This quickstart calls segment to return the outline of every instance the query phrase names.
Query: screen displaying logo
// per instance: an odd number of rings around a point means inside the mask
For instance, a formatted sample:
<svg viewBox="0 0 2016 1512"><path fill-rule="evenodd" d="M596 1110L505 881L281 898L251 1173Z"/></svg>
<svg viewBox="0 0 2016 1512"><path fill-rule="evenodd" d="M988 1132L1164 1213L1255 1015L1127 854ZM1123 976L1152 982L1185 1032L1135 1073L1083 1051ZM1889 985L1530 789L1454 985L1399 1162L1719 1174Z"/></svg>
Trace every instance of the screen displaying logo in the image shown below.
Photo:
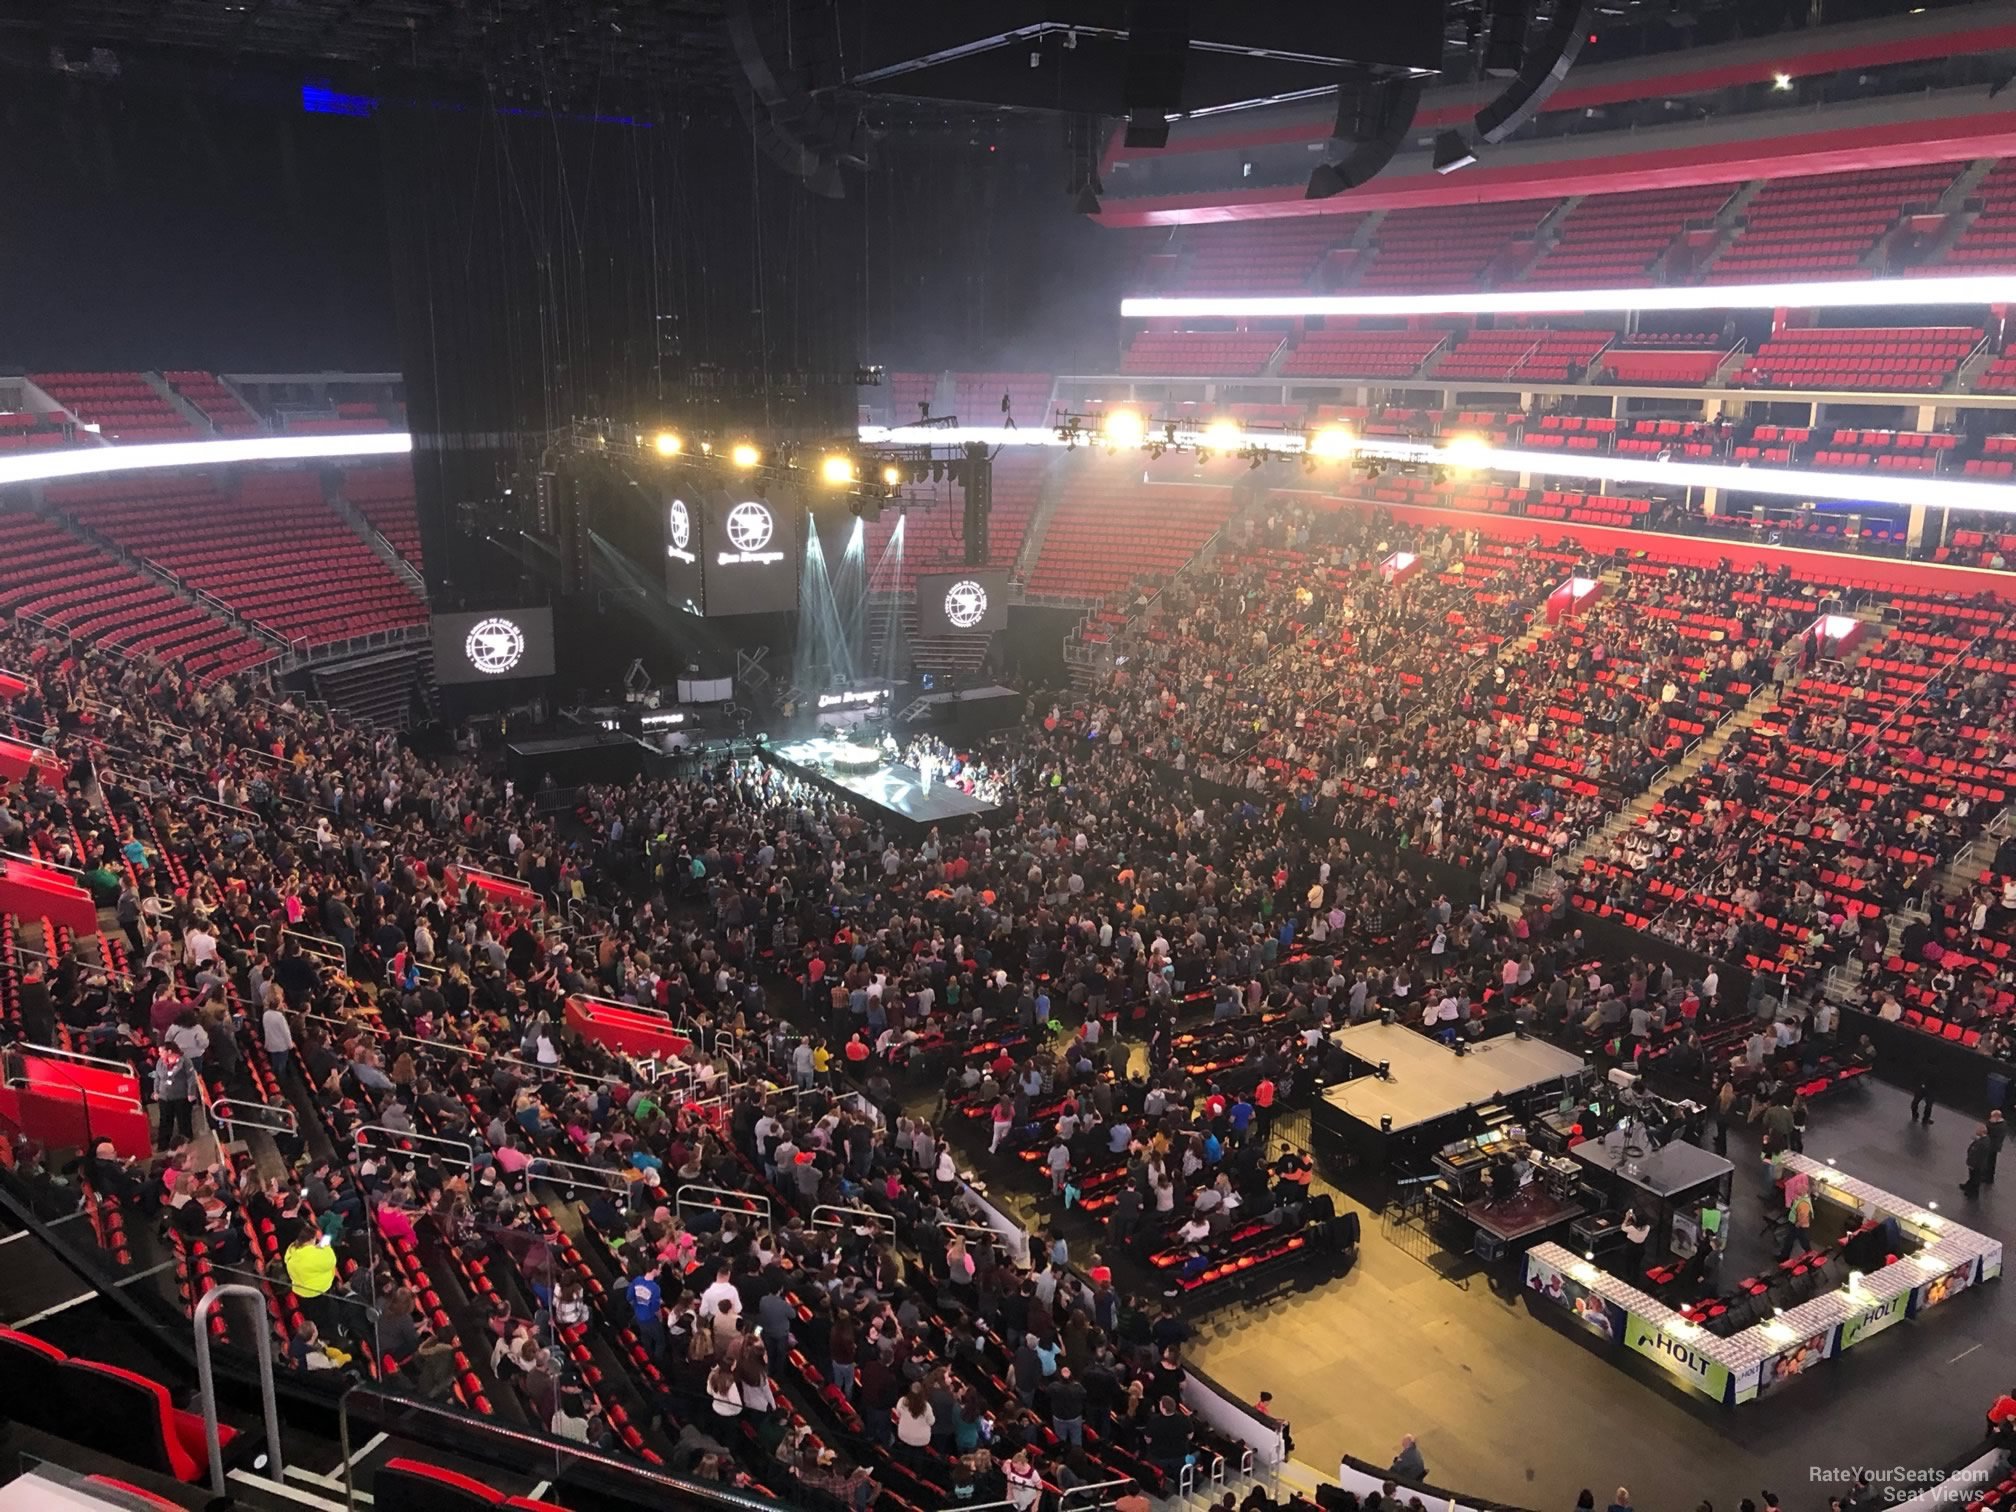
<svg viewBox="0 0 2016 1512"><path fill-rule="evenodd" d="M759 551L768 544L773 532L773 523L768 509L762 504L751 501L736 505L727 516L726 529L731 543L740 551L750 553Z"/></svg>
<svg viewBox="0 0 2016 1512"><path fill-rule="evenodd" d="M676 499L670 503L668 513L668 555L680 561L690 564L697 559L689 548L692 535L692 520L689 508L685 501Z"/></svg>
<svg viewBox="0 0 2016 1512"><path fill-rule="evenodd" d="M751 500L735 504L726 515L723 526L728 542L735 550L716 553L718 562L724 565L739 563L769 563L783 560L784 552L767 550L774 533L774 522L770 509L763 503Z"/></svg>
<svg viewBox="0 0 2016 1512"><path fill-rule="evenodd" d="M987 614L988 597L984 587L979 583L970 579L963 579L950 586L944 601L944 610L947 620L953 628L968 629L981 623Z"/></svg>
<svg viewBox="0 0 2016 1512"><path fill-rule="evenodd" d="M468 632L464 645L465 655L474 670L488 676L504 675L518 666L525 653L526 637L519 625L508 619L495 616L478 621Z"/></svg>

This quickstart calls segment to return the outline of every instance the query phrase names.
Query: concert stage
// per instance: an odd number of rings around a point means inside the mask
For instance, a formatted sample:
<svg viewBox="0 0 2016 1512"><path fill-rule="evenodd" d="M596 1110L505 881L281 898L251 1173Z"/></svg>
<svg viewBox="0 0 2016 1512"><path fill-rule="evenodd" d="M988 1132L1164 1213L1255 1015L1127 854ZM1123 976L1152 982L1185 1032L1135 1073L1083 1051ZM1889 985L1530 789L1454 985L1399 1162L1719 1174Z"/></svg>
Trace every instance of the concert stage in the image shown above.
<svg viewBox="0 0 2016 1512"><path fill-rule="evenodd" d="M901 835L919 837L932 826L947 830L959 829L999 810L997 805L968 795L935 779L926 790L921 775L913 767L887 761L879 748L835 733L773 743L762 751L763 758L872 813Z"/></svg>

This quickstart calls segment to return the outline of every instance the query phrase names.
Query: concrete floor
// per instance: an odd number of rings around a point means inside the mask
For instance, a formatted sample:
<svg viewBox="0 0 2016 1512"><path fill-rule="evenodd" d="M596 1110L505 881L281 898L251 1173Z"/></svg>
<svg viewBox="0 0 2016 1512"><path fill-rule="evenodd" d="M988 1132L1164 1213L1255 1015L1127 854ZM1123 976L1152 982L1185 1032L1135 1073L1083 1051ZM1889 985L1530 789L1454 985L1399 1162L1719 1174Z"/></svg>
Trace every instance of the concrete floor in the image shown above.
<svg viewBox="0 0 2016 1512"><path fill-rule="evenodd" d="M1265 1388L1293 1427L1298 1459L1332 1473L1342 1450L1383 1464L1405 1433L1416 1433L1433 1482L1528 1509L1570 1508L1586 1486L1604 1506L1621 1483L1648 1512L1690 1508L1703 1497L1725 1510L1770 1488L1790 1512L1827 1506L1823 1472L1843 1467L1943 1467L1978 1443L1986 1405L2015 1378L2016 1325L2003 1303L2004 1282L1983 1287L1860 1346L1775 1396L1739 1409L1724 1409L1684 1392L1648 1362L1609 1354L1527 1312L1514 1274L1436 1267L1382 1234L1379 1220L1363 1210L1364 1242L1351 1272L1311 1291L1247 1310L1227 1309L1205 1321L1191 1350L1195 1364L1248 1401ZM1962 1222L2005 1239L2016 1230L2016 1181L1971 1203L1956 1190L1974 1121L1942 1111L1929 1131L1907 1122L1907 1094L1870 1079L1815 1108L1806 1151L1886 1190L1932 1202ZM1732 1131L1729 1157L1737 1163L1736 1231L1755 1232L1764 1177L1751 1130Z"/></svg>

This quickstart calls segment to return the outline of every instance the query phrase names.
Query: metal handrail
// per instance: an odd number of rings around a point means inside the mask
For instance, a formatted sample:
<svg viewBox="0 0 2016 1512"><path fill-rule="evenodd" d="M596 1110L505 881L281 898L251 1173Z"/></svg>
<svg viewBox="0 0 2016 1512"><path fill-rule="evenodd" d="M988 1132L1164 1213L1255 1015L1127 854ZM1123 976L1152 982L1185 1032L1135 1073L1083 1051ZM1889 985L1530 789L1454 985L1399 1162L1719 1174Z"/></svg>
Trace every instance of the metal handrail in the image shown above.
<svg viewBox="0 0 2016 1512"><path fill-rule="evenodd" d="M526 1167L527 1180L540 1179L548 1169L568 1173L581 1172L595 1178L594 1183L609 1191L622 1191L628 1188L619 1170L595 1166L543 1156L530 1158ZM581 1177L570 1173L550 1178L570 1184L583 1184Z"/></svg>
<svg viewBox="0 0 2016 1512"><path fill-rule="evenodd" d="M808 1222L814 1226L845 1228L853 1225L859 1220L867 1220L866 1226L872 1229L893 1229L893 1223L883 1214L870 1208L824 1204L813 1207ZM822 1218L821 1214L845 1215L841 1217Z"/></svg>
<svg viewBox="0 0 2016 1512"><path fill-rule="evenodd" d="M232 1138L236 1139L236 1126L241 1122L268 1133L299 1136L299 1121L297 1112L290 1106L219 1097L206 1103L210 1117L232 1131ZM262 1121L270 1117L274 1122Z"/></svg>
<svg viewBox="0 0 2016 1512"><path fill-rule="evenodd" d="M1072 1504L1068 1503L1071 1496L1123 1487L1134 1487L1138 1482L1133 1478L1119 1478L1111 1480L1089 1483L1067 1489L1059 1495L1057 1512L1071 1512ZM1082 1506L1097 1506L1099 1501L1093 1500L1086 1503L1076 1504Z"/></svg>
<svg viewBox="0 0 2016 1512"><path fill-rule="evenodd" d="M252 1300L258 1313L260 1326L253 1329L259 1368L267 1441L268 1475L277 1483L285 1476L275 1383L271 1331L265 1324L267 1295L262 1289L242 1283L213 1285L197 1302L192 1313L199 1383L212 1492L219 1499L228 1494L216 1401L208 1317L218 1301L227 1296L240 1296Z"/></svg>
<svg viewBox="0 0 2016 1512"><path fill-rule="evenodd" d="M388 1140L414 1142L441 1147L458 1153L465 1168L473 1169L478 1152L473 1140L461 1140L418 1131L394 1130L379 1124L363 1124L350 1131L352 1142L360 1146L367 1146L368 1142L362 1138L366 1133L384 1135ZM382 1147L394 1154L417 1155L424 1152L412 1149L401 1151L392 1147Z"/></svg>
<svg viewBox="0 0 2016 1512"><path fill-rule="evenodd" d="M771 1222L771 1205L768 1197L759 1193L748 1193L696 1183L689 1183L679 1187L674 1194L675 1211L683 1205L736 1213L746 1217L759 1217L766 1226ZM709 1202L697 1198L689 1199L687 1193L702 1192L736 1200L733 1204Z"/></svg>

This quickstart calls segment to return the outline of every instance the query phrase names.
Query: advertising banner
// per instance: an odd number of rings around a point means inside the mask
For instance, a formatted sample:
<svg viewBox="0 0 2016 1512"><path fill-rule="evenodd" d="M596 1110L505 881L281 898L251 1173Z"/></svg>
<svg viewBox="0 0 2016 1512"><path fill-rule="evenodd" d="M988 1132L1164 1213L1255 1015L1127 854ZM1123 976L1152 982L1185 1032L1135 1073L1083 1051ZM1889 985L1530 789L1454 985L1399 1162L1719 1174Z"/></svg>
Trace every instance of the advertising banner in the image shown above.
<svg viewBox="0 0 2016 1512"><path fill-rule="evenodd" d="M1966 1290L1976 1278L1978 1260L1969 1257L1943 1273L1934 1275L1914 1289L1911 1294L1910 1316L1914 1317L1926 1310Z"/></svg>
<svg viewBox="0 0 2016 1512"><path fill-rule="evenodd" d="M1886 1329L1909 1315L1911 1292L1900 1292L1896 1296L1870 1305L1846 1321L1841 1328L1838 1348L1843 1350Z"/></svg>
<svg viewBox="0 0 2016 1512"><path fill-rule="evenodd" d="M1584 1284L1534 1253L1526 1254L1526 1286L1529 1292L1565 1308L1577 1326L1609 1343L1615 1343L1622 1333L1626 1317L1623 1309L1595 1294Z"/></svg>
<svg viewBox="0 0 2016 1512"><path fill-rule="evenodd" d="M1729 1368L1705 1354L1692 1341L1674 1336L1655 1324L1634 1313L1627 1313L1623 1340L1628 1349L1653 1361L1693 1389L1714 1400L1726 1402L1732 1400L1732 1380Z"/></svg>
<svg viewBox="0 0 2016 1512"><path fill-rule="evenodd" d="M1739 1404L1767 1394L1783 1383L1795 1379L1811 1367L1834 1356L1838 1329L1830 1325L1813 1335L1790 1344L1779 1352L1765 1359L1754 1373L1747 1371L1737 1385L1735 1400Z"/></svg>

